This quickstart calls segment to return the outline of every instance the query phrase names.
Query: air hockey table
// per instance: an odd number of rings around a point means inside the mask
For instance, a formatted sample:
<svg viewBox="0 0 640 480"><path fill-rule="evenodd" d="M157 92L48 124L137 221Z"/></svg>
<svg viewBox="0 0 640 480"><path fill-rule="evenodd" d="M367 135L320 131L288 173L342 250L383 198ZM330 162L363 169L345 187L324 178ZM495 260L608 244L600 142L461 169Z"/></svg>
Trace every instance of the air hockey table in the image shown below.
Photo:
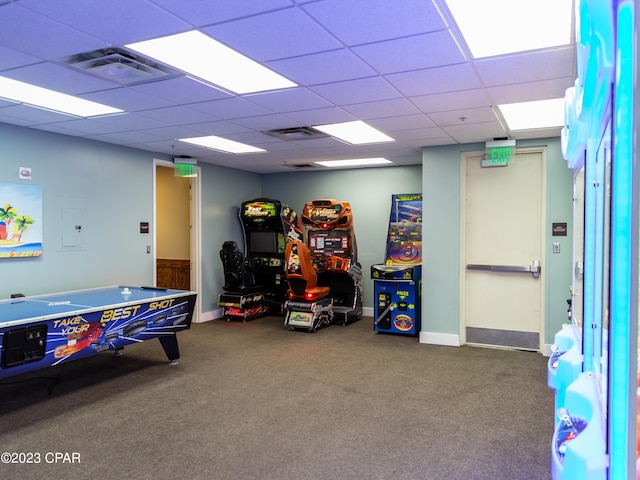
<svg viewBox="0 0 640 480"><path fill-rule="evenodd" d="M111 286L98 288L43 295L20 297L0 301L0 380L5 378L71 361L109 350L119 351L127 345L158 338L170 362L175 364L180 356L176 332L190 328L197 292L146 287Z"/></svg>

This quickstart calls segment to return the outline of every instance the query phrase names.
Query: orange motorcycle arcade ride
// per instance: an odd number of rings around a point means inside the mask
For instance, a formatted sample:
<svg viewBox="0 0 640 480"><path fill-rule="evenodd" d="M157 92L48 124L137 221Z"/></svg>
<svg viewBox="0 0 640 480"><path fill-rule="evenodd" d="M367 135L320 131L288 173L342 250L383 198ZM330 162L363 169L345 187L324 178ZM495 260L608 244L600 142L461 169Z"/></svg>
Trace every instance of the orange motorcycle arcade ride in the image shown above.
<svg viewBox="0 0 640 480"><path fill-rule="evenodd" d="M288 299L285 305L286 313L284 324L291 329L304 329L311 332L323 326L338 323L345 325L358 319L362 312L362 271L357 259L357 250L351 208L348 202L325 199L308 202L304 205L301 220L305 242L293 241L288 244L285 250L285 268L288 287Z"/></svg>

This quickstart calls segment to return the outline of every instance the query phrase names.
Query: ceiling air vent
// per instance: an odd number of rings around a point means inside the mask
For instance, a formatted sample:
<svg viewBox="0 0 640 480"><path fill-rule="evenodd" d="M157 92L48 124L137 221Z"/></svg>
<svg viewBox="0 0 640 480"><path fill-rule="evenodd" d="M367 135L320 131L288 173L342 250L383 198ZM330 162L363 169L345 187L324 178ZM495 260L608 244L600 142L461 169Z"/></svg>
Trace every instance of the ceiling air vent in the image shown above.
<svg viewBox="0 0 640 480"><path fill-rule="evenodd" d="M302 127L297 127L277 129L265 131L263 133L288 141L294 141L318 138L326 138L328 135L311 127L304 126Z"/></svg>
<svg viewBox="0 0 640 480"><path fill-rule="evenodd" d="M284 166L294 169L302 169L317 168L317 165L308 163L304 163L306 164L284 164Z"/></svg>
<svg viewBox="0 0 640 480"><path fill-rule="evenodd" d="M151 60L121 49L112 47L73 55L59 59L58 63L89 74L125 85L161 80L182 75L179 71L167 67Z"/></svg>

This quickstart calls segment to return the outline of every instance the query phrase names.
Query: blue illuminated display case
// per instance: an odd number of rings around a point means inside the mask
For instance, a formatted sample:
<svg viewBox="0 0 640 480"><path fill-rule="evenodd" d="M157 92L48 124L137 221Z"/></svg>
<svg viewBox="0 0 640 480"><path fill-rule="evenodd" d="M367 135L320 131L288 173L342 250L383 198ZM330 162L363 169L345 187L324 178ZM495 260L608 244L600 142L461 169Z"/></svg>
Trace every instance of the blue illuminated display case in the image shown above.
<svg viewBox="0 0 640 480"><path fill-rule="evenodd" d="M574 280L573 309L579 313L555 338L556 345L549 361L548 384L556 393L556 425L551 447L553 479L608 480L629 480L638 478L638 410L638 277L640 201L638 162L638 105L635 97L638 56L636 2L629 0L608 2L597 0L576 0L576 38L578 77L573 87L565 94L565 124L561 136L563 155L574 172L574 178L584 174L583 200L577 194L576 209L582 209L583 236L574 240L574 249L580 252L579 264L582 278Z"/></svg>

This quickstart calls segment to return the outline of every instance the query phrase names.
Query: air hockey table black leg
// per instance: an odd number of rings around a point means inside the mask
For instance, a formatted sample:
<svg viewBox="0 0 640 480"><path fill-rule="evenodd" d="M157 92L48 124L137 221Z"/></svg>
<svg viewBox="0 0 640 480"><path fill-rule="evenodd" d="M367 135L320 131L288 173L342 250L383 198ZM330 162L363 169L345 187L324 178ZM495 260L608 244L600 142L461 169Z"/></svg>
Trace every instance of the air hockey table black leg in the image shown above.
<svg viewBox="0 0 640 480"><path fill-rule="evenodd" d="M177 335L174 333L169 335L163 335L158 337L161 344L168 358L171 365L175 365L178 364L178 360L180 357L178 344L177 339Z"/></svg>

